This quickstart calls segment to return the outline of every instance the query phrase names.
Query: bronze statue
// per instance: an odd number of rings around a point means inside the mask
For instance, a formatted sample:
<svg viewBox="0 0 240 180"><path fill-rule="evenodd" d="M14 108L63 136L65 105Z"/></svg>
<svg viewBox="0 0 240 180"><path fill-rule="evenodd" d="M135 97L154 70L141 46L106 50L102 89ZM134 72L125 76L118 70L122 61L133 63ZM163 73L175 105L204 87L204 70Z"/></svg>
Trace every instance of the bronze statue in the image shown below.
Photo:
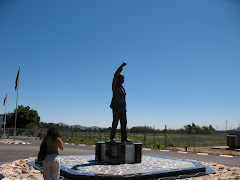
<svg viewBox="0 0 240 180"><path fill-rule="evenodd" d="M115 135L118 122L120 119L121 129L121 142L132 142L128 139L127 138L127 133L126 128L127 124L126 109L126 104L125 99L126 93L124 88L122 85L124 81L124 75L122 74L120 74L124 66L128 65L126 64L128 63L124 62L122 64L117 70L114 75L112 86L113 95L112 100L110 106L112 108L113 114L113 118L112 127L111 131L110 138L111 141L115 141Z"/></svg>

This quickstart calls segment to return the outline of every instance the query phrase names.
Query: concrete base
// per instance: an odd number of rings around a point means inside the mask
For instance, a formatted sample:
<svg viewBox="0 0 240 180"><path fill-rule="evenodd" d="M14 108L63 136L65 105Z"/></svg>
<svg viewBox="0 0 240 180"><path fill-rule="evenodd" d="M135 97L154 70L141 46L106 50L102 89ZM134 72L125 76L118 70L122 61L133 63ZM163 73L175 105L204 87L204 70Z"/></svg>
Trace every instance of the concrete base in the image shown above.
<svg viewBox="0 0 240 180"><path fill-rule="evenodd" d="M240 148L240 130L231 130L233 131L229 131L227 137L227 145L228 145L230 149L236 149Z"/></svg>
<svg viewBox="0 0 240 180"><path fill-rule="evenodd" d="M96 143L95 156L95 160L101 162L109 164L116 164L135 163L139 163L141 162L142 152L142 143L126 142L122 142L118 141L114 142L110 141L105 141L107 142L98 142Z"/></svg>

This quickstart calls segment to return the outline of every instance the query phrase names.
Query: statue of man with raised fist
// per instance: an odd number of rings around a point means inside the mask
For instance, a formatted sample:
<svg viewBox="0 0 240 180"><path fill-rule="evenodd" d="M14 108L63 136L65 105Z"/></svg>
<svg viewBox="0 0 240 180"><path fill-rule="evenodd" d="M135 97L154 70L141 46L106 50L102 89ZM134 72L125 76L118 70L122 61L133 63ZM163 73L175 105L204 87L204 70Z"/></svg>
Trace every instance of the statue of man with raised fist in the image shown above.
<svg viewBox="0 0 240 180"><path fill-rule="evenodd" d="M115 135L118 122L120 119L121 129L121 142L132 142L128 139L127 138L127 132L126 128L127 124L126 109L126 103L125 99L126 93L124 88L122 85L124 81L124 75L122 74L120 74L124 66L128 65L126 64L128 63L124 62L122 64L117 70L114 75L112 86L113 95L112 100L110 106L112 108L113 114L113 119L111 132L110 136L110 140L114 142L115 140Z"/></svg>

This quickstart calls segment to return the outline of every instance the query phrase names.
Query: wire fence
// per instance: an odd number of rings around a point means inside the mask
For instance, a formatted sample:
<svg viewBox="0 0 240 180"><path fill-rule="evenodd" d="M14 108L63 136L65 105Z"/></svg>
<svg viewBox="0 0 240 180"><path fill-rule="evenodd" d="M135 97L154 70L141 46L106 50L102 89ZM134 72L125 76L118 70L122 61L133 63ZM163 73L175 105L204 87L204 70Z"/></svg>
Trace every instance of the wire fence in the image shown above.
<svg viewBox="0 0 240 180"><path fill-rule="evenodd" d="M134 129L128 132L128 138L135 142L141 142L144 147L163 149L167 149L169 147L195 147L218 146L227 146L227 132L217 132L213 134L198 134L194 133L190 134L187 134L183 132L174 133L166 128L166 129L162 131L158 130L151 132L135 132ZM99 141L106 141L110 140L110 129L101 129L95 130L85 129L74 129L70 130L61 130L61 135L64 142L79 144L87 144L92 145ZM16 129L16 136L24 136L40 138L41 139L46 136L47 129ZM7 128L5 132L5 136L9 137L14 135L14 128ZM121 139L121 134L119 129L117 129L115 139L119 142Z"/></svg>

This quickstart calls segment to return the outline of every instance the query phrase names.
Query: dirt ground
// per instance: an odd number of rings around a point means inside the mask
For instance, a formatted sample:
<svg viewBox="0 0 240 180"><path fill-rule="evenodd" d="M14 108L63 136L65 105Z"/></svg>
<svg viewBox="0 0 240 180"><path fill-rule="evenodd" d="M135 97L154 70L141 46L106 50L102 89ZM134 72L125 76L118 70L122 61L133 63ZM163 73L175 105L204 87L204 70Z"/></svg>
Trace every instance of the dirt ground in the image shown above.
<svg viewBox="0 0 240 180"><path fill-rule="evenodd" d="M213 147L187 147L187 151L189 152L202 153L214 154L225 155L240 156L240 149L231 150L227 147L229 146L217 146ZM168 150L181 151L185 151L185 147L180 147L174 148L175 147L171 148L167 148Z"/></svg>

